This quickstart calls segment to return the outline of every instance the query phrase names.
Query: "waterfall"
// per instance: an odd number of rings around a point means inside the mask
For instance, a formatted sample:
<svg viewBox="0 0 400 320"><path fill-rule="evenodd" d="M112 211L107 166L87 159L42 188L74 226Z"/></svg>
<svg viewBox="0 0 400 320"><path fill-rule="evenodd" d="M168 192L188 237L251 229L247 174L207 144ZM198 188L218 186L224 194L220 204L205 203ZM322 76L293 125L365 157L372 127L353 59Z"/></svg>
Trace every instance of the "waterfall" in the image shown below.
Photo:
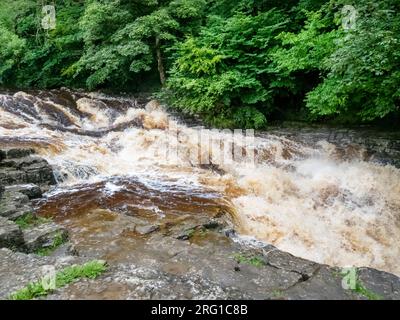
<svg viewBox="0 0 400 320"><path fill-rule="evenodd" d="M9 93L0 95L0 146L31 146L54 167L59 185L47 195L48 207L57 212L57 199L62 193L76 194L78 201L71 200L71 207L81 201L95 201L94 194L102 193L104 197L112 197L113 201L107 202L111 209L123 207L127 199L122 195L129 192L135 200L136 209L149 210L160 215L166 210L182 211L194 214L204 206L226 206L239 233L273 244L280 249L310 260L336 266L369 266L400 275L400 169L374 161L363 147L342 149L326 141L307 143L289 138L284 135L258 134L242 131L231 132L190 126L168 113L164 108L154 101L145 105L132 98L120 98L97 94L63 90Z"/></svg>

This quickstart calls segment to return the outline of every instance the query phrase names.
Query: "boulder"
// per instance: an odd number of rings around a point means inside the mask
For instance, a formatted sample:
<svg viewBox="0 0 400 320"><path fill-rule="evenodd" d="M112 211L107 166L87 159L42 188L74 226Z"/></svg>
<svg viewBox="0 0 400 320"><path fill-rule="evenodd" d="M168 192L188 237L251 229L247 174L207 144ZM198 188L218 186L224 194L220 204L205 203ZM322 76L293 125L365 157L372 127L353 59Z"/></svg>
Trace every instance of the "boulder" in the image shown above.
<svg viewBox="0 0 400 320"><path fill-rule="evenodd" d="M0 154L0 184L4 185L8 185L32 183L47 186L57 184L51 167L45 159L33 155L34 151L33 149L8 149L6 150L2 150Z"/></svg>
<svg viewBox="0 0 400 320"><path fill-rule="evenodd" d="M360 268L358 271L358 277L368 291L373 293L382 298L387 299L400 300L400 278L392 274L369 268Z"/></svg>
<svg viewBox="0 0 400 320"><path fill-rule="evenodd" d="M136 226L135 230L138 234L142 235L146 235L150 234L159 230L161 228L157 225L146 225L142 226Z"/></svg>
<svg viewBox="0 0 400 320"><path fill-rule="evenodd" d="M12 168L0 168L0 184L7 185L9 185L21 183L25 183L26 181L26 176L25 172L20 170L16 170Z"/></svg>
<svg viewBox="0 0 400 320"><path fill-rule="evenodd" d="M30 202L28 196L22 193L11 190L5 190L0 200L0 217L4 217L11 220L15 220L24 215L31 212L33 210Z"/></svg>
<svg viewBox="0 0 400 320"><path fill-rule="evenodd" d="M17 224L2 217L0 217L0 248L4 248L4 247L12 249L17 249L23 247L24 241L22 232Z"/></svg>
<svg viewBox="0 0 400 320"><path fill-rule="evenodd" d="M51 167L47 162L46 160L42 159L38 162L35 162L23 168L26 173L26 183L43 184L52 185L56 184L52 168Z"/></svg>
<svg viewBox="0 0 400 320"><path fill-rule="evenodd" d="M39 186L34 184L26 184L22 185L17 185L9 186L5 188L8 191L13 192L17 192L21 193L25 195L30 199L34 199L41 198L42 196L42 192Z"/></svg>
<svg viewBox="0 0 400 320"><path fill-rule="evenodd" d="M47 223L36 226L23 231L23 235L25 243L26 249L27 247L28 252L34 252L39 249L51 247L54 243L55 240L60 236L64 242L68 237L67 230L56 224L51 222L52 223Z"/></svg>
<svg viewBox="0 0 400 320"><path fill-rule="evenodd" d="M20 158L25 157L31 155L35 153L34 149L28 148L12 148L5 151L6 157L7 158Z"/></svg>

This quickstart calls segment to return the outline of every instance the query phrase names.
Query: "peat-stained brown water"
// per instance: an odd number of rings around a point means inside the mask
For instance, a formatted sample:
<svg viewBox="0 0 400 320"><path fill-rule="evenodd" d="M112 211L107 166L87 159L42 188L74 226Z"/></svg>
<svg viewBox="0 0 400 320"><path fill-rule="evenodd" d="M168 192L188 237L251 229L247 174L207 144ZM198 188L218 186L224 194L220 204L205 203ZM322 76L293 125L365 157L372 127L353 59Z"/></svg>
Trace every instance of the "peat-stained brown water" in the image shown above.
<svg viewBox="0 0 400 320"><path fill-rule="evenodd" d="M53 217L61 224L70 230L71 241L80 252L105 259L109 262L133 262L142 258L147 254L154 254L154 249L146 246L146 240L149 234L139 231L143 227L156 227L162 234L167 235L174 231L175 227L179 225L180 232L195 227L201 222L230 213L230 207L222 199L221 195L210 190L192 188L188 189L178 185L169 184L167 189L160 190L160 186L152 186L132 178L127 178L78 186L74 188L68 188L36 203L37 213L42 216ZM156 256L162 260L162 253L157 252Z"/></svg>
<svg viewBox="0 0 400 320"><path fill-rule="evenodd" d="M51 190L46 199L37 204L39 214L54 216L73 230L74 241L82 246L90 246L102 250L110 245L106 255L120 260L132 245L130 234L123 226L133 224L135 219L145 217L159 225L173 223L176 219L216 215L219 210L228 211L236 228L241 234L253 236L292 254L323 263L341 266L367 266L400 274L400 169L384 163L357 140L337 146L334 139L308 132L306 136L276 130L275 134L263 133L255 137L190 127L176 120L155 102L142 107L135 99L115 98L97 94L63 91L0 94L0 145L20 145L33 147L54 166L59 184L56 190ZM229 145L238 146L242 155L254 155L255 163L229 158ZM399 142L392 140L389 144L394 153ZM208 164L198 160L209 159Z"/></svg>

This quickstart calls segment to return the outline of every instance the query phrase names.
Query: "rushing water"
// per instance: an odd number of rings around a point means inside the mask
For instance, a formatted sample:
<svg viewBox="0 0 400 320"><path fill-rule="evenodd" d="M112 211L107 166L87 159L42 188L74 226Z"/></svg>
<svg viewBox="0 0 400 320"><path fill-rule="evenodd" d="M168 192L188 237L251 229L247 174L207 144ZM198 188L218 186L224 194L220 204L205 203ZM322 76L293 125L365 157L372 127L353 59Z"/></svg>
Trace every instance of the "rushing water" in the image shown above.
<svg viewBox="0 0 400 320"><path fill-rule="evenodd" d="M39 211L65 215L93 210L100 201L102 208L112 210L139 210L154 215L155 219L167 219L170 214L196 214L202 211L217 211L220 207L230 214L238 232L275 245L280 249L317 262L340 266L369 266L400 275L400 170L390 165L385 165L373 160L363 148L351 146L342 150L327 141L304 143L276 135L264 133L254 137L187 126L170 115L154 101L143 107L134 99L114 98L96 94L63 91L6 94L0 95L0 145L31 146L54 166L59 186L47 194L47 199ZM230 153L229 145L237 146L246 159L232 160L226 155Z"/></svg>

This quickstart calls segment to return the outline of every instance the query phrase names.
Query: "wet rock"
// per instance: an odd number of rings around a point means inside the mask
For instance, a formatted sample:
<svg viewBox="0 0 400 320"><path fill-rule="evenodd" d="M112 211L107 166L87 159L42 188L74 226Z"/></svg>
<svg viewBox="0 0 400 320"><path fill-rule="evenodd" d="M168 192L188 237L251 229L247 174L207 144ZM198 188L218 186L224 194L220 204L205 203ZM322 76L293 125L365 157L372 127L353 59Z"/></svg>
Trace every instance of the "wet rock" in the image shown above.
<svg viewBox="0 0 400 320"><path fill-rule="evenodd" d="M58 238L61 238L64 243L68 237L67 230L54 223L46 223L31 228L23 231L23 235L25 243L26 249L30 252L34 252L39 249L44 248L51 247Z"/></svg>
<svg viewBox="0 0 400 320"><path fill-rule="evenodd" d="M182 234L181 230L178 235L177 234L176 239L184 241L190 240L196 233L197 232L201 232L205 230L203 226L201 225L196 225L188 228L186 227L183 232Z"/></svg>
<svg viewBox="0 0 400 320"><path fill-rule="evenodd" d="M15 185L6 187L6 190L12 192L17 192L21 193L25 195L30 199L34 199L41 198L42 196L42 192L39 186L38 186L34 184L26 184L22 185Z"/></svg>
<svg viewBox="0 0 400 320"><path fill-rule="evenodd" d="M144 267L128 264L120 264L110 269L111 276L107 277L101 277L95 280L81 281L73 284L66 288L62 292L49 296L48 299L81 299L160 299L171 300L192 299L196 300L209 299L249 299L249 296L241 292L236 287L223 287L219 284L203 277L200 275L190 274L182 276L170 274L150 267Z"/></svg>
<svg viewBox="0 0 400 320"><path fill-rule="evenodd" d="M24 241L22 232L19 227L18 225L17 225L13 222L2 217L0 217L0 248L4 248L3 247L12 249L16 249L20 248L24 246Z"/></svg>
<svg viewBox="0 0 400 320"><path fill-rule="evenodd" d="M150 234L159 230L161 228L157 225L146 225L142 226L136 226L135 230L138 234L142 235L146 235Z"/></svg>
<svg viewBox="0 0 400 320"><path fill-rule="evenodd" d="M11 158L21 158L26 157L35 153L34 149L26 148L11 148L13 149L8 149L6 152L6 157L10 159Z"/></svg>
<svg viewBox="0 0 400 320"><path fill-rule="evenodd" d="M388 273L380 271L374 269L364 268L360 268L358 271L358 278L366 289L379 297L386 299L400 300L400 278Z"/></svg>
<svg viewBox="0 0 400 320"><path fill-rule="evenodd" d="M28 213L32 212L32 207L29 201L28 196L22 193L11 190L5 190L0 200L0 216L11 220L15 220L27 214Z"/></svg>
<svg viewBox="0 0 400 320"><path fill-rule="evenodd" d="M80 264L86 262L87 259L75 257L64 257L60 258L50 257L40 257L35 255L16 252L4 248L0 250L0 299L7 299L9 295L22 288L32 282L37 281L44 275L44 270L42 269L44 266L53 267L57 270L61 269L74 264Z"/></svg>
<svg viewBox="0 0 400 320"><path fill-rule="evenodd" d="M302 275L303 280L307 280L313 276L314 272L318 269L319 265L316 263L300 258L294 256L288 253L279 250L271 246L264 250L266 258L267 264L277 268L284 269L289 271L298 273L298 274Z"/></svg>
<svg viewBox="0 0 400 320"><path fill-rule="evenodd" d="M209 229L220 229L224 227L224 224L220 221L213 219L203 224L203 226L204 228Z"/></svg>
<svg viewBox="0 0 400 320"><path fill-rule="evenodd" d="M227 228L224 230L224 234L228 237L234 237L236 235L236 231L232 228Z"/></svg>
<svg viewBox="0 0 400 320"><path fill-rule="evenodd" d="M10 185L32 183L40 185L53 185L56 183L52 168L47 162L47 161L39 157L32 155L35 150L29 149L9 149L1 151L3 155L0 161L0 184L6 185Z"/></svg>
<svg viewBox="0 0 400 320"><path fill-rule="evenodd" d="M215 164L203 164L199 165L199 167L204 170L209 170L220 175L225 175L227 172L219 166Z"/></svg>
<svg viewBox="0 0 400 320"><path fill-rule="evenodd" d="M79 253L73 245L74 244L72 244L68 242L61 245L52 252L51 252L50 256L55 257L76 256L79 256Z"/></svg>
<svg viewBox="0 0 400 320"><path fill-rule="evenodd" d="M32 164L24 168L24 170L26 173L26 183L45 184L52 185L56 184L52 168L51 169L50 165L44 160L41 161L36 163L32 163Z"/></svg>
<svg viewBox="0 0 400 320"><path fill-rule="evenodd" d="M176 238L179 240L186 241L190 239L190 235L188 234L184 234L180 235Z"/></svg>
<svg viewBox="0 0 400 320"><path fill-rule="evenodd" d="M11 168L0 168L0 183L4 185L9 185L21 183L25 183L26 181L26 176L25 172L19 170L15 170Z"/></svg>
<svg viewBox="0 0 400 320"><path fill-rule="evenodd" d="M307 145L314 145L320 141L327 141L335 145L340 156L345 159L351 159L355 156L354 152L358 153L360 158L364 160L369 159L385 164L391 164L400 167L400 135L398 131L392 131L371 127L356 127L352 129L336 127L332 128L322 125L316 125L312 127L297 123L285 123L276 127L271 126L267 133L288 137L289 139L303 143Z"/></svg>
<svg viewBox="0 0 400 320"><path fill-rule="evenodd" d="M14 158L8 158L2 161L1 160L0 166L2 167L18 169L22 169L32 164L37 163L42 161L42 159L37 157L30 157L26 156L28 157Z"/></svg>
<svg viewBox="0 0 400 320"><path fill-rule="evenodd" d="M340 275L340 270L326 266L319 266L319 267L312 277L305 281L303 279L283 292L280 293L280 296L286 299L297 300L350 300L348 299L357 300L361 298L353 291L344 289L342 283L342 278Z"/></svg>

